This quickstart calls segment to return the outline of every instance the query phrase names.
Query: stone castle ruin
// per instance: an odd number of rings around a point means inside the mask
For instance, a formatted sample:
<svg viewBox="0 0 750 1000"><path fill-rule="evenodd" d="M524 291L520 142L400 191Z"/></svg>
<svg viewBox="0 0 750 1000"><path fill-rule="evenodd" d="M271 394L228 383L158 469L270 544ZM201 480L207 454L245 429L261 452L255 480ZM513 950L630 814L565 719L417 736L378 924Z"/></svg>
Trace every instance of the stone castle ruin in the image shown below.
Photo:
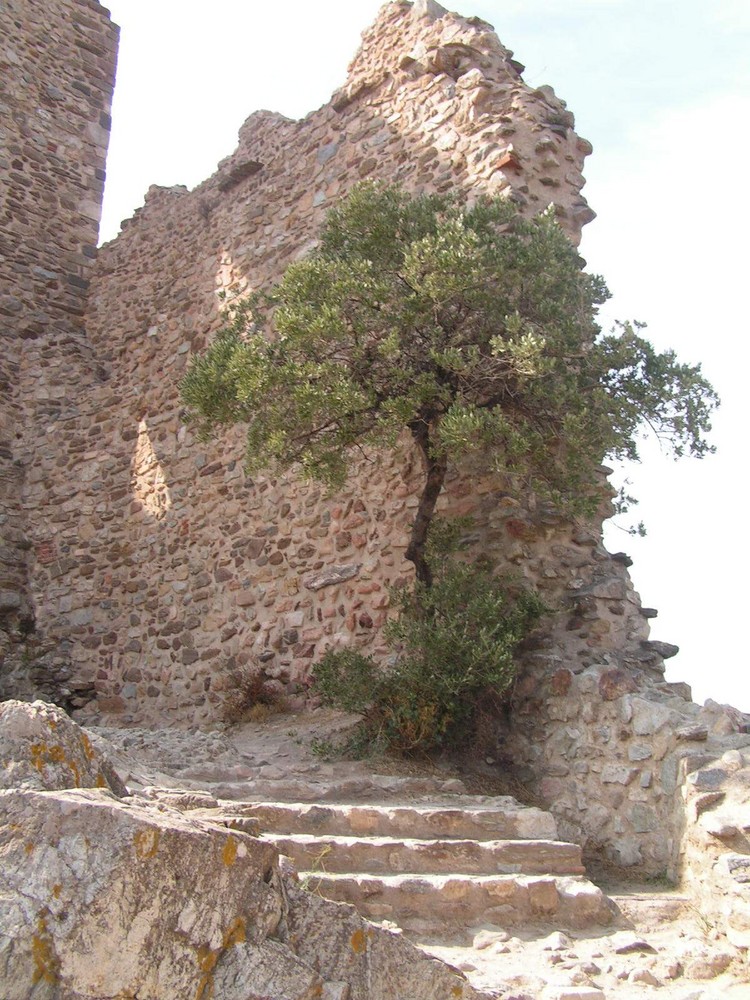
<svg viewBox="0 0 750 1000"><path fill-rule="evenodd" d="M414 191L503 194L532 214L552 205L574 243L594 215L583 197L583 164L592 147L575 133L573 115L550 87L532 88L522 80L522 68L485 22L445 12L434 0L386 3L330 103L297 122L264 110L251 115L240 130L238 148L196 189L154 187L115 240L96 251L118 32L97 0L5 0L0 9L0 179L0 321L8 348L0 358L0 692L5 697L46 697L91 723L199 727L219 721L238 670L256 663L300 707L306 697L310 666L326 648L352 644L382 652L380 630L388 613L388 588L412 573L403 556L416 493L404 485L419 458L408 449L363 459L346 488L334 496L295 478L246 477L238 434L204 448L186 425L176 389L191 354L204 348L221 323L222 292L241 293L270 283L311 245L327 210L361 178L380 178ZM677 648L648 638L652 610L642 607L629 578L627 557L603 549L600 524L565 523L543 505L508 495L495 481L466 474L454 477L447 490L444 513L473 516L473 543L529 580L554 610L535 648L526 652L509 729L497 735L496 760L513 761L556 818L561 832L622 865L660 874L693 863L708 834L684 835L702 811L684 804L707 781L714 792L747 771L741 749L749 745L748 718L722 706L695 706L686 684L665 682L663 661ZM716 859L737 847L730 836L709 842ZM750 943L750 914L734 927L735 938Z"/></svg>

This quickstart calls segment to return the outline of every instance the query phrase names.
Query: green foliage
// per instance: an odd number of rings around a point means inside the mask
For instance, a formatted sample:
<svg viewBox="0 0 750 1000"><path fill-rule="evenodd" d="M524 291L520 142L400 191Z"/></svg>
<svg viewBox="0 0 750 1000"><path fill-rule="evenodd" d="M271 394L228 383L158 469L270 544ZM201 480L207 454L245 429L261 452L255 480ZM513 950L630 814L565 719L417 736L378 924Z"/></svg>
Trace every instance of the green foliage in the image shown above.
<svg viewBox="0 0 750 1000"><path fill-rule="evenodd" d="M348 712L362 712L364 707L369 704L379 681L379 669L372 659L364 656L355 650L344 649L333 652L329 651L313 669L316 688L325 703Z"/></svg>
<svg viewBox="0 0 750 1000"><path fill-rule="evenodd" d="M360 746L370 745L405 753L430 750L460 739L467 734L479 699L489 690L501 695L512 686L516 673L514 655L518 645L543 613L544 605L534 594L494 577L488 566L470 565L444 555L433 557L437 568L431 587L418 583L414 589L404 588L393 592L398 616L387 624L383 634L399 656L392 668L382 669L370 658L351 650L331 651L313 668L315 685L327 705L363 714L363 731L355 738Z"/></svg>
<svg viewBox="0 0 750 1000"><path fill-rule="evenodd" d="M469 209L450 196L426 195L412 198L397 188L368 183L358 186L327 218L315 251L289 267L273 291L234 306L211 348L193 360L181 387L184 401L204 438L238 421L246 425L248 469L301 467L303 473L336 487L345 480L352 447L389 446L407 429L425 458L426 482L407 555L416 563L418 580L431 583L423 558L426 534L449 464L470 451L515 481L519 489L532 488L571 513L593 511L602 500L596 469L605 455L635 459L640 429L650 427L677 457L686 453L701 457L712 450L705 441L717 397L698 367L679 363L672 351L658 353L635 325L625 324L603 337L596 323L596 309L609 295L601 279L581 271L581 260L550 212L527 220L506 201L481 199Z"/></svg>

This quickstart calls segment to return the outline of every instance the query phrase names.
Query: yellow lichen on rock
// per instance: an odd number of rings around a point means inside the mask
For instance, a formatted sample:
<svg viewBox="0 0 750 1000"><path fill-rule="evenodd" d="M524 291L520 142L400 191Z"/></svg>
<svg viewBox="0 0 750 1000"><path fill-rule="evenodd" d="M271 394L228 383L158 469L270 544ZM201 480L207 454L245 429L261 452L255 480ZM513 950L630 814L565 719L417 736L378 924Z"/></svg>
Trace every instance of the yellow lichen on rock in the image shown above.
<svg viewBox="0 0 750 1000"><path fill-rule="evenodd" d="M94 748L88 735L82 730L80 733L80 740L87 760L91 761L95 754Z"/></svg>
<svg viewBox="0 0 750 1000"><path fill-rule="evenodd" d="M354 932L351 938L351 945L352 949L356 954L360 954L364 952L366 948L366 937L363 929L361 928Z"/></svg>
<svg viewBox="0 0 750 1000"><path fill-rule="evenodd" d="M238 917L230 925L224 934L220 948L212 949L205 944L197 949L198 966L202 973L194 1000L212 1000L214 993L214 971L219 959L228 948L246 942L247 938L246 918Z"/></svg>
<svg viewBox="0 0 750 1000"><path fill-rule="evenodd" d="M32 939L32 954L34 962L34 969L32 980L35 986L41 982L56 985L59 979L59 960L55 951L53 939L48 929L46 921L46 910L39 915L37 923L37 930Z"/></svg>
<svg viewBox="0 0 750 1000"><path fill-rule="evenodd" d="M238 845L236 839L232 837L229 837L224 846L222 853L222 859L224 864L228 867L234 864L238 853Z"/></svg>
<svg viewBox="0 0 750 1000"><path fill-rule="evenodd" d="M72 773L75 787L80 787L80 769L74 760L67 758L63 747L57 744L50 746L43 742L38 742L31 745L30 751L32 764L43 777L45 767L49 764L61 764L67 767Z"/></svg>
<svg viewBox="0 0 750 1000"><path fill-rule="evenodd" d="M159 847L160 835L160 830L156 828L149 828L144 830L140 830L136 832L133 838L136 855L139 860L145 860L153 858L157 853Z"/></svg>

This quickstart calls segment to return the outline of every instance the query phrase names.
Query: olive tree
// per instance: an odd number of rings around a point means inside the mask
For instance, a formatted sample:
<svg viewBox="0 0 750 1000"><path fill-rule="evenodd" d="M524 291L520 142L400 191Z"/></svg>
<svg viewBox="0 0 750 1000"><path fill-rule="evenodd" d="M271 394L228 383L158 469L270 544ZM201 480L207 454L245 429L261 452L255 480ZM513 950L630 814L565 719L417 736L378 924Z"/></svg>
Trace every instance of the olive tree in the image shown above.
<svg viewBox="0 0 750 1000"><path fill-rule="evenodd" d="M673 352L657 352L635 324L623 324L605 336L597 325L597 308L609 295L602 280L581 270L583 263L550 212L526 219L505 199L481 199L467 208L450 195L411 196L397 188L366 182L328 214L315 250L288 267L277 286L228 310L226 324L206 352L193 358L181 387L183 399L204 438L229 424L247 427L247 469L298 467L301 473L335 487L345 482L349 462L355 450L391 447L407 431L422 457L424 478L406 552L420 584L429 587L433 577L424 546L449 466L470 452L522 489L533 489L570 514L590 512L601 502L601 482L596 470L605 456L637 460L639 432L649 427L675 455L703 456L711 449L706 438L717 397L697 366L680 363Z"/></svg>

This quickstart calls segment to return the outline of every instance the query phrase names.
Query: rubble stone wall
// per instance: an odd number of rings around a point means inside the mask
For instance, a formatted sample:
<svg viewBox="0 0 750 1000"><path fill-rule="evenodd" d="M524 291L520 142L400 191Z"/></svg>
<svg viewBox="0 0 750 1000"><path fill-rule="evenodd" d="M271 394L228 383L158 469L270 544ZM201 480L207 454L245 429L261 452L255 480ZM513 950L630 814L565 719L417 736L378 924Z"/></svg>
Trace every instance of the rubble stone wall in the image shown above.
<svg viewBox="0 0 750 1000"><path fill-rule="evenodd" d="M575 134L573 116L548 86L533 90L522 81L520 66L485 22L446 13L430 0L386 4L351 65L347 81L327 105L298 122L264 110L251 116L240 131L238 149L196 190L153 188L118 238L100 251L89 291L83 338L78 307L36 330L24 304L40 290L39 310L64 294L71 307L85 291L96 211L77 209L70 221L65 267L58 253L39 287L22 275L21 317L27 332L15 396L25 418L16 453L23 465L32 597L39 629L54 650L64 649L76 668L66 683L69 702L86 720L139 724L206 725L220 720L239 671L257 665L301 704L312 663L326 648L354 643L382 655L380 629L388 613L388 586L411 577L404 553L420 475L419 458L407 444L392 453L361 456L347 488L332 496L298 479L245 476L239 432L205 446L195 440L179 404L178 384L191 353L203 348L221 323L221 297L265 286L311 246L328 208L363 177L394 181L413 191L504 194L532 213L552 203L574 242L593 215L581 194L583 160L592 148ZM498 733L493 760L522 767L555 813L565 834L601 849L617 860L662 871L676 859L682 760L696 734L676 734L698 712L684 686L664 684L662 659L676 648L649 640L648 618L627 575L628 558L603 550L599 525L566 524L532 498L515 498L499 483L464 468L448 480L445 513L475 517L470 543L537 587L552 610L533 647L526 651L510 729ZM101 168L107 119L99 116L83 128L93 144L71 147L71 177L94 183ZM86 107L102 116L113 54L101 41L99 62L103 90ZM96 4L78 6L104 38L113 37Z"/></svg>
<svg viewBox="0 0 750 1000"><path fill-rule="evenodd" d="M95 257L104 181L118 32L101 5L93 0L70 0L53 4L40 0L6 0L0 7L0 234L0 330L5 347L0 367L0 672L10 669L19 642L23 642L33 626L35 611L28 585L29 567L27 517L22 500L26 469L37 461L37 450L56 421L75 411L96 364L83 327L89 279ZM54 522L55 515L38 496L31 503L31 516ZM35 562L46 558L42 549Z"/></svg>
<svg viewBox="0 0 750 1000"><path fill-rule="evenodd" d="M424 14L404 3L392 3L365 36L346 83L329 104L298 123L268 112L255 113L242 127L238 149L196 190L154 188L117 240L100 251L87 314L87 333L102 381L93 370L74 407L52 421L27 470L27 492L36 558L33 573L36 603L46 631L72 637L78 673L98 691L87 711L118 715L124 723L142 721L209 722L218 719L233 669L256 661L294 693L303 691L311 662L327 645L356 641L376 646L388 603L387 586L412 572L403 556L418 467L410 451L364 458L348 489L329 498L317 487L290 480L246 479L238 435L201 447L184 424L176 389L190 353L203 347L220 323L219 291L263 287L311 244L328 208L360 178L375 177L400 182L410 189L504 192L536 212L553 200L574 239L591 213L580 194L583 158L591 147L574 134L572 116L549 89L531 90L489 26L475 19ZM489 529L522 558L534 531L509 498L494 497ZM472 485L455 480L452 507L470 509ZM546 567L559 590L566 582ZM532 562L524 572L544 572Z"/></svg>

